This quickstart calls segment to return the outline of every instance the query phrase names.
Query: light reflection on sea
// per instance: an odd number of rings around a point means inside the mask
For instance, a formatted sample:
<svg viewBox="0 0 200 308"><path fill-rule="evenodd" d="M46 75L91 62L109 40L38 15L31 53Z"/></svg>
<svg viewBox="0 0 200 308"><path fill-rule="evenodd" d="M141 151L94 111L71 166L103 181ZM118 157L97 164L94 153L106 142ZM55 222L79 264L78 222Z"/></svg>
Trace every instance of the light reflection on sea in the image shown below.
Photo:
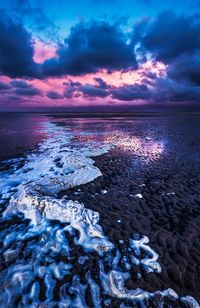
<svg viewBox="0 0 200 308"><path fill-rule="evenodd" d="M2 113L0 116L0 159L7 159L11 157L19 156L30 150L35 149L40 142L49 137L45 129L45 125L52 122L69 129L72 135L72 147L86 146L92 143L98 147L99 144L111 143L124 155L128 154L133 156L133 165L139 166L141 162L146 163L154 161L164 163L167 159L177 164L181 163L193 169L198 168L200 163L200 155L199 153L200 139L199 133L200 129L200 118L196 116L184 116L174 117L170 116L162 117L143 117L123 118L119 117L107 118L67 118L65 114L54 115L50 114L19 113Z"/></svg>

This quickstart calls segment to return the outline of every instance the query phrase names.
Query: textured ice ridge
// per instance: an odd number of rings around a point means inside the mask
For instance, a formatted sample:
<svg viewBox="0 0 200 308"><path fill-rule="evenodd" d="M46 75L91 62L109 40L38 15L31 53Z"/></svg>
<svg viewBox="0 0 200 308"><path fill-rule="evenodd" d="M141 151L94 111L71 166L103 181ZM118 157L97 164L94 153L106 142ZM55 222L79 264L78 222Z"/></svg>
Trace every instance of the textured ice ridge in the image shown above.
<svg viewBox="0 0 200 308"><path fill-rule="evenodd" d="M158 254L148 246L149 238L136 235L121 249L119 244L117 248L104 234L99 222L99 213L85 208L83 204L63 198L58 198L58 194L62 191L91 181L101 175L100 170L94 166L94 162L91 157L105 153L109 150L110 146L71 148L71 132L53 124L44 129L53 135L39 146L39 152L28 156L24 165L17 168L14 173L6 173L2 174L0 186L2 190L1 202L4 216L1 220L0 251L3 269L0 273L0 307L16 307L17 302L19 307L37 307L45 305L49 307L97 307L112 306L112 300L119 300L122 306L124 302L133 307L138 304L143 307L149 307L153 299L159 308L165 304L165 297L171 304L179 302L184 307L200 307L193 297L187 296L181 298L171 289L151 293L139 288L130 291L126 286L126 280L130 278L132 269L137 270L138 279L142 276L142 272L152 272L159 273L161 268L158 262ZM77 249L80 245L83 254L80 258ZM81 276L77 275L77 266L81 266ZM88 292L90 296L90 303L87 297ZM23 212L24 218L19 216Z"/></svg>

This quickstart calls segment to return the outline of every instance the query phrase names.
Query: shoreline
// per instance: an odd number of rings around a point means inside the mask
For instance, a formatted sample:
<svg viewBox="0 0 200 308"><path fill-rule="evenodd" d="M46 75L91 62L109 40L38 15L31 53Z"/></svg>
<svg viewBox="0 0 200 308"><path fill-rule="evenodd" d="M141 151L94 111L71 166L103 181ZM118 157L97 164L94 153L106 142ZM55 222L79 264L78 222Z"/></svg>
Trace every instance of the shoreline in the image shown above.
<svg viewBox="0 0 200 308"><path fill-rule="evenodd" d="M39 264L45 260L43 267L47 274L55 276L50 284L44 281L49 295L43 295L54 299L54 286L56 285L56 298L60 300L63 296L58 292L63 280L77 290L81 291L79 300L92 304L94 287L103 289L102 301L107 293L108 298L113 305L120 305L120 297L124 295L122 303L130 305L129 295L135 300L135 290L139 287L144 303L153 303L158 300L170 304L174 307L185 307L182 301L193 301L192 296L199 301L197 286L199 274L195 261L199 265L198 241L200 209L197 196L200 183L200 176L183 172L182 165L172 167L171 154L167 159L163 154L163 145L158 138L153 139L148 135L142 138L136 135L128 135L116 133L112 135L92 135L85 130L86 134L71 134L67 128L64 134L62 128L65 124L57 125L55 121L47 128L54 133L57 126L57 135L40 144L39 152L29 157L27 166L17 171L25 180L20 191L16 186L10 209L13 215L19 206L26 218L32 218L32 224L19 215L10 218L5 216L3 222L3 245L11 245L8 251L4 251L6 268L11 263L11 267L6 270L6 282L13 273L12 260L13 250L15 257L21 251L15 252L15 245L24 245L23 254L26 258L16 262L25 262L19 275L24 275L23 268L30 267L28 274L31 282L33 278L33 269L27 261L31 250L36 252L34 265L36 273L42 279ZM105 154L96 146L103 141L104 147L113 140L117 145ZM13 193L13 189L5 191L5 200L9 200ZM118 279L127 286L118 290ZM85 288L90 286L90 296L83 294ZM49 254L42 257L37 247ZM64 268L70 269L66 277L62 273ZM144 250L138 254L137 247ZM51 253L51 245L56 248ZM67 178L72 184L65 183ZM25 182L32 177L32 182ZM134 300L133 307L138 307ZM39 298L37 293L33 299ZM81 180L84 171L84 181ZM18 227L13 229L13 223ZM26 226L24 232L22 224ZM76 170L79 176L77 181ZM68 255L66 260L63 254ZM66 185L66 190L61 192ZM15 219L19 219L17 225ZM162 269L160 274L160 264Z"/></svg>
<svg viewBox="0 0 200 308"><path fill-rule="evenodd" d="M43 110L45 111L0 111L0 115L17 115L22 114L20 115L27 114L40 114L45 115L50 117L61 118L118 118L151 117L168 117L173 116L177 117L182 116L200 116L200 111L160 111L138 112L140 111L132 112L125 112L121 111L113 112L99 112L91 111L93 112L84 111L78 112L80 111L47 111Z"/></svg>

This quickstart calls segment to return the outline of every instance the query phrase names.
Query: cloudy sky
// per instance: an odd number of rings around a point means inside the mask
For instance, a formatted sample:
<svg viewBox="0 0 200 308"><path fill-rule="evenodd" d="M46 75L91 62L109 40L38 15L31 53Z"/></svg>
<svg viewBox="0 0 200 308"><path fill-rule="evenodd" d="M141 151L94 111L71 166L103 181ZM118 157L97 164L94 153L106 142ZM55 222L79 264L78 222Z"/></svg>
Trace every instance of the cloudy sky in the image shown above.
<svg viewBox="0 0 200 308"><path fill-rule="evenodd" d="M200 105L200 13L200 0L170 0L166 1L150 0L56 0L0 0L0 110L67 110L71 108L102 108L109 110L116 108L126 108L145 110L165 108L186 108L192 110Z"/></svg>

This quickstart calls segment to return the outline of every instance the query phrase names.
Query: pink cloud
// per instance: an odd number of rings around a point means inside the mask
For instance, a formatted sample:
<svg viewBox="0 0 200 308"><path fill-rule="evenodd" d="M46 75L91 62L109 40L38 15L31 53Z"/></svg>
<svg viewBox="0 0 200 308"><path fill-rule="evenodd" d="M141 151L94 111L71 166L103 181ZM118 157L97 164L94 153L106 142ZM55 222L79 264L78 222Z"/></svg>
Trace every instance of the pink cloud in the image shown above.
<svg viewBox="0 0 200 308"><path fill-rule="evenodd" d="M110 74L105 69L95 74L87 74L83 76L65 76L57 78L47 78L42 80L38 79L27 80L27 83L40 90L42 94L40 97L28 97L30 98L23 97L20 104L29 107L31 106L36 107L58 107L77 106L100 105L106 105L111 104L118 105L122 103L122 102L109 96L107 97L96 97L84 96L81 92L76 95L76 91L74 97L70 98L59 98L59 96L63 95L63 91L68 87L65 85L71 81L80 83L83 85L87 84L92 85L97 85L95 78L102 78L110 87L116 88L135 84L138 85L142 84L144 78L151 80L151 77L148 77L148 73L154 74L157 78L166 76L166 67L163 63L149 61L140 66L138 70L124 72L120 71L116 71ZM55 56L55 47L50 46L45 44L40 41L36 41L35 52L35 58L39 63L50 57ZM56 92L58 95L58 99L51 99L45 95L50 91ZM6 83L10 83L11 79L5 76L0 76L0 81ZM134 99L134 105L141 105L145 103L145 101L140 99ZM125 103L129 105L133 104L133 100Z"/></svg>
<svg viewBox="0 0 200 308"><path fill-rule="evenodd" d="M42 63L46 60L53 57L56 57L56 52L57 46L53 45L46 44L40 40L36 39L35 41L34 48L35 53L34 54L34 58L33 56L34 61L38 63Z"/></svg>
<svg viewBox="0 0 200 308"><path fill-rule="evenodd" d="M3 75L1 76L0 77L0 82L9 83L11 80L12 79L8 77Z"/></svg>
<svg viewBox="0 0 200 308"><path fill-rule="evenodd" d="M125 84L130 85L138 83L142 83L143 78L145 73L150 72L158 77L164 77L166 74L166 65L160 62L147 61L146 63L141 65L138 70L126 71L117 71L113 72L110 74L105 70L100 71L97 73L93 74L89 74L82 76L74 76L59 78L59 80L64 80L62 81L70 80L79 82L83 84L87 83L91 84L95 84L95 80L94 79L95 77L99 77L103 79L106 83L112 86L116 86L117 87L122 86Z"/></svg>

